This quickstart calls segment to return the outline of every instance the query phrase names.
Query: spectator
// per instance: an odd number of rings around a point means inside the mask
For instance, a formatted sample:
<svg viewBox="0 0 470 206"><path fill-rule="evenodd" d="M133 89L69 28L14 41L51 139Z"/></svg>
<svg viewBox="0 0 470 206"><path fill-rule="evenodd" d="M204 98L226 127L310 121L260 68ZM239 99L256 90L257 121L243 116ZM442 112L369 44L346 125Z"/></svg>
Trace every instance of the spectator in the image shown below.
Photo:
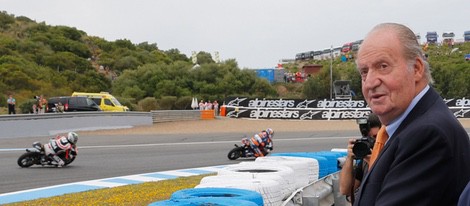
<svg viewBox="0 0 470 206"><path fill-rule="evenodd" d="M214 110L215 117L216 116L220 115L219 114L219 105L217 101L218 100L214 100L213 105L212 103Z"/></svg>
<svg viewBox="0 0 470 206"><path fill-rule="evenodd" d="M44 114L46 112L47 104L48 103L46 98L42 95L41 95L39 99L39 112L37 113Z"/></svg>
<svg viewBox="0 0 470 206"><path fill-rule="evenodd" d="M63 103L59 101L56 108L57 108L57 112L60 113L64 113L64 109L65 109L63 104L61 104Z"/></svg>
<svg viewBox="0 0 470 206"><path fill-rule="evenodd" d="M38 112L37 104L38 105L35 101L32 105L32 109L31 107L32 111L32 113L35 114L39 113Z"/></svg>
<svg viewBox="0 0 470 206"><path fill-rule="evenodd" d="M32 106L32 113L34 114L38 114L39 112L39 105L40 97L38 96L34 96L35 101L34 102Z"/></svg>
<svg viewBox="0 0 470 206"><path fill-rule="evenodd" d="M206 110L212 110L212 102L211 104L210 99L207 103L206 101Z"/></svg>
<svg viewBox="0 0 470 206"><path fill-rule="evenodd" d="M369 170L362 182L354 205L456 205L460 195L470 179L470 144L468 134L436 91L429 85L433 82L428 63L424 59L422 50L417 41L415 33L403 25L392 23L385 23L377 26L366 36L358 52L356 62L362 81L362 91L365 99L373 112L377 115L384 126L379 132L372 152ZM377 154L375 162L373 154Z"/></svg>
<svg viewBox="0 0 470 206"><path fill-rule="evenodd" d="M340 175L340 192L345 195L350 196L354 195L353 192L356 193L358 188L359 187L364 176L367 172L370 155L368 155L362 159L356 159L356 158L353 152L353 147L357 139L350 139L348 145L348 154L345 162L341 170ZM377 116L373 113L370 113L367 119L367 127L365 133L367 133L369 142L373 144L375 141L376 136L381 126L381 123ZM354 161L358 164L354 167ZM350 199L354 200L354 197Z"/></svg>
<svg viewBox="0 0 470 206"><path fill-rule="evenodd" d="M205 105L203 101L204 100L201 100L198 106L199 106L199 110L204 110L205 109Z"/></svg>
<svg viewBox="0 0 470 206"><path fill-rule="evenodd" d="M8 109L8 113L9 115L14 114L16 114L15 108L16 102L15 98L13 98L13 97L10 93L8 100L7 98Z"/></svg>

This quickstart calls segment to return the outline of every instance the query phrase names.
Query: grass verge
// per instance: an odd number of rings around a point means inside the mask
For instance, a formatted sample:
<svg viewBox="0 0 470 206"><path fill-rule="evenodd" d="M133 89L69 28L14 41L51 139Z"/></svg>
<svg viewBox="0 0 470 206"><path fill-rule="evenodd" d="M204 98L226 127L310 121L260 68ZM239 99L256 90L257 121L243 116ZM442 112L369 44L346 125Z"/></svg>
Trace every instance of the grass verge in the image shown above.
<svg viewBox="0 0 470 206"><path fill-rule="evenodd" d="M4 205L7 206L51 206L51 205L58 206L63 206L104 205L108 205L117 206L121 205L125 206L130 205L134 206L147 205L153 202L169 199L172 193L176 191L189 188L193 188L200 183L201 179L206 176L215 175L213 174L206 174L197 176L183 177L169 180L165 180L154 182L150 182L139 184L123 186L112 188L94 190L77 193L67 194L59 196L15 203Z"/></svg>

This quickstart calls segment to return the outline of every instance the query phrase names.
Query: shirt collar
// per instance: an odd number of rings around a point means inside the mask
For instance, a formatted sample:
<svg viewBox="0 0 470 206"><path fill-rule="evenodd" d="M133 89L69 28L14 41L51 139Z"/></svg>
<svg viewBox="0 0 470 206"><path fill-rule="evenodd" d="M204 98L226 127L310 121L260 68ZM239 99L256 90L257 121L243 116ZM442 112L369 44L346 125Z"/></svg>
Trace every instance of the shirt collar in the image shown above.
<svg viewBox="0 0 470 206"><path fill-rule="evenodd" d="M386 131L390 138L387 141L391 138L403 121L408 115L411 111L430 88L429 84L428 86L427 84L426 87L419 93L413 99L408 107L399 117L394 120L393 119L389 125L386 125Z"/></svg>

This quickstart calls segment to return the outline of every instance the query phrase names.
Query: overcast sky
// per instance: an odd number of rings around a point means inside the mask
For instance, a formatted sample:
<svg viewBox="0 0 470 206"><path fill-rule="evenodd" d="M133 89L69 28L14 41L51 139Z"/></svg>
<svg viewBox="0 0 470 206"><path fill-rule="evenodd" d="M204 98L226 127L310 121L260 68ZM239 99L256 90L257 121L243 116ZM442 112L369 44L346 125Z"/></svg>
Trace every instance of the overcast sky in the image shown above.
<svg viewBox="0 0 470 206"><path fill-rule="evenodd" d="M420 33L423 39L427 31L437 31L440 37L443 32L453 31L458 39L463 39L463 32L470 29L470 5L468 1L460 0L322 0L316 0L0 0L0 9L16 16L25 16L38 22L44 22L49 25L63 25L77 28L92 36L98 36L110 41L118 39L127 39L136 44L143 42L156 43L160 49L165 50L175 48L190 57L192 51L218 52L221 60L236 59L241 68L271 68L276 66L280 59L294 58L296 53L340 46L344 43L362 39L375 24L386 22L395 22L407 25L416 33Z"/></svg>

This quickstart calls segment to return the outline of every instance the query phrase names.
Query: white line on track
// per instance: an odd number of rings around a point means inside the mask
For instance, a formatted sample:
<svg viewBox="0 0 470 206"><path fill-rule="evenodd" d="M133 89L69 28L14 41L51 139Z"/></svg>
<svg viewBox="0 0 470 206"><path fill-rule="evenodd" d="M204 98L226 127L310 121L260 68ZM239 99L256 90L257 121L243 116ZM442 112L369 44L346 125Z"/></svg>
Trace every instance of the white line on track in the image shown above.
<svg viewBox="0 0 470 206"><path fill-rule="evenodd" d="M163 143L143 144L139 144L117 145L113 145L91 146L79 146L78 149L86 149L107 148L114 148L135 147L147 147L164 146L185 145L197 145L218 144L237 143L241 141L207 141L203 142L199 142L167 143ZM274 141L307 141L316 140L339 139L343 139L352 138L350 137L312 137L310 138L301 138L279 139L275 139ZM27 148L6 148L4 149L0 149L0 152L19 151L23 151Z"/></svg>

